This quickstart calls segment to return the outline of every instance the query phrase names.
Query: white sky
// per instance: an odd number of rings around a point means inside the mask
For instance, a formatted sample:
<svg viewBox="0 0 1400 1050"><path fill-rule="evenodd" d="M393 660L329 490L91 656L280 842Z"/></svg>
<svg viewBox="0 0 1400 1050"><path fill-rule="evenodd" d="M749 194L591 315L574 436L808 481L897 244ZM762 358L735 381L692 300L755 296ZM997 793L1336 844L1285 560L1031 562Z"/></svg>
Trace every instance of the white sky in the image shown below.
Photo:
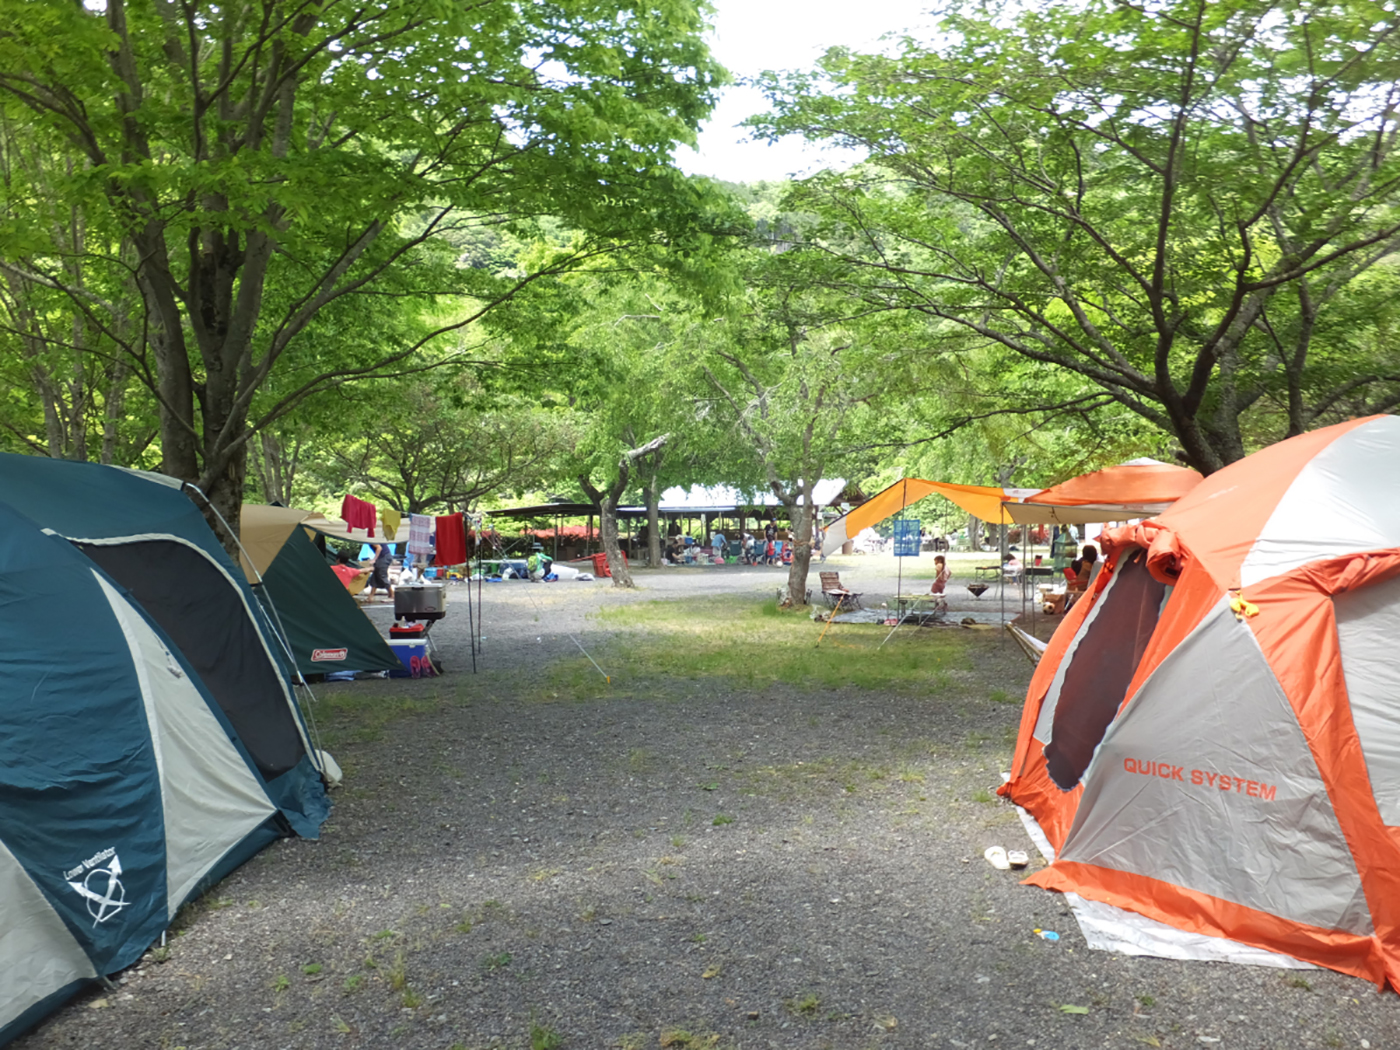
<svg viewBox="0 0 1400 1050"><path fill-rule="evenodd" d="M929 26L928 0L710 0L716 10L711 45L714 54L736 79L755 75L767 69L806 69L829 47L841 44L860 50L876 50L882 34ZM759 91L737 85L725 89L712 116L700 133L698 152L682 146L676 160L684 171L739 182L778 180L823 166L821 153L794 139L771 145L743 141L748 133L735 126L749 116L768 110ZM827 155L827 165L837 158Z"/></svg>

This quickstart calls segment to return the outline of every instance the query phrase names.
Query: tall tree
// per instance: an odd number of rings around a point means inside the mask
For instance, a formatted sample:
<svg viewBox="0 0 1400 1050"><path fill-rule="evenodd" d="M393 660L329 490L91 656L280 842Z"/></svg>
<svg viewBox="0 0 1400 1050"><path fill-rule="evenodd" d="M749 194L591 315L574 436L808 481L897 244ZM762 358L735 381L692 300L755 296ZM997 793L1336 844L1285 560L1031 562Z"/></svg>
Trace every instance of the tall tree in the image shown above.
<svg viewBox="0 0 1400 1050"><path fill-rule="evenodd" d="M620 500L631 484L631 473L636 462L659 451L669 439L669 435L662 435L641 446L624 451L618 461L615 470L600 484L595 483L590 473L579 473L578 482L585 493L599 508L600 536L615 588L631 589L636 586L620 547L616 512Z"/></svg>
<svg viewBox="0 0 1400 1050"><path fill-rule="evenodd" d="M393 0L356 4L237 0L222 4L114 0L84 5L65 0L0 0L0 92L10 113L26 112L37 134L61 136L80 160L70 175L49 179L40 213L71 206L112 227L133 250L139 321L126 337L65 275L65 248L34 223L0 228L0 254L29 279L67 293L70 309L117 341L159 402L163 470L201 486L236 528L250 438L319 391L348 381L401 372L420 350L509 300L539 277L664 231L683 237L693 226L703 191L681 177L669 161L674 143L691 140L720 76L701 39L704 9L699 0L569 0L559 3L439 3ZM527 225L546 215L567 215L578 235L525 272L456 265L438 248L443 232L499 224ZM384 294L423 312L446 296L463 296L448 316L425 317L417 332L345 360L334 345L309 346L316 320L333 307L359 307ZM270 382L297 363L305 378L260 401ZM121 268L120 260L88 253L84 265Z"/></svg>
<svg viewBox="0 0 1400 1050"><path fill-rule="evenodd" d="M471 374L445 375L381 384L336 402L343 417L321 436L322 451L310 471L323 488L336 493L353 486L407 515L469 507L482 497L504 490L525 491L539 487L558 472L557 458L572 444L571 420L564 414L540 409L517 398L485 397Z"/></svg>
<svg viewBox="0 0 1400 1050"><path fill-rule="evenodd" d="M1400 245L1400 15L1387 2L1165 0L1147 5L1093 0L1083 4L1004 10L963 2L947 14L936 46L905 38L895 55L860 55L834 48L815 73L768 77L774 113L756 122L764 133L838 142L866 152L868 164L807 180L794 202L827 220L818 240L844 269L830 276L875 309L912 310L950 323L1023 357L1074 373L1122 406L1177 437L1185 461L1207 473L1244 455L1250 443L1295 434L1341 413L1389 411L1400 403L1400 371L1391 342L1351 340L1332 318L1365 316L1358 303L1387 310L1397 287L1389 260Z"/></svg>
<svg viewBox="0 0 1400 1050"><path fill-rule="evenodd" d="M845 315L846 302L813 286L808 253L801 251L773 253L761 248L749 250L745 272L750 289L725 324L708 330L700 367L709 384L713 423L731 431L731 460L744 461L787 512L794 555L780 602L783 606L804 605L815 526L813 495L816 484L833 469L854 466L853 446L870 444L868 402L880 392L884 382L879 341L858 320Z"/></svg>

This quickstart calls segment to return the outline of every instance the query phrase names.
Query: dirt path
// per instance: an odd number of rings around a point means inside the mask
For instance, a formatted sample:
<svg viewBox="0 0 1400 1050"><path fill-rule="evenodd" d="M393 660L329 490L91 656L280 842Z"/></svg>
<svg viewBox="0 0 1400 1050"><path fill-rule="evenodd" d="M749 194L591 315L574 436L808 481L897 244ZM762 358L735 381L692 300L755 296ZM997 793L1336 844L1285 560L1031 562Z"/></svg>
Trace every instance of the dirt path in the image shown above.
<svg viewBox="0 0 1400 1050"><path fill-rule="evenodd" d="M480 674L471 675L461 595L437 632L451 675L435 681L366 682L321 687L319 726L348 776L322 840L280 842L234 874L185 915L162 960L152 954L113 991L85 995L17 1047L355 1048L930 1047L1333 1047L1396 1046L1397 999L1340 975L1116 957L1087 951L1061 900L990 869L980 857L990 843L1029 847L1013 812L991 797L1009 750L1030 665L992 633L960 632L966 659L927 690L911 695L710 679L616 682L606 700L553 701L555 669L587 648L621 645L589 613L617 604L729 594L738 607L773 595L780 571L727 569L644 572L644 590L628 595L595 583L488 585ZM873 564L860 585L876 596L894 589ZM1061 932L1057 946L1035 937L1037 926Z"/></svg>

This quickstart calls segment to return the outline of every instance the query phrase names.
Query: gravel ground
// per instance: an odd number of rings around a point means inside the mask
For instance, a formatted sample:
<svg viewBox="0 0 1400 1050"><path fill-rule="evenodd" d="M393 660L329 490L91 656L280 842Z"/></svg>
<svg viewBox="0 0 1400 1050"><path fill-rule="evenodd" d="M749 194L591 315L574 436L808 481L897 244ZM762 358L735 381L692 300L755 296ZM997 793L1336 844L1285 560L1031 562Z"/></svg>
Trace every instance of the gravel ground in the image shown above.
<svg viewBox="0 0 1400 1050"><path fill-rule="evenodd" d="M639 591L625 595L600 582L488 584L484 592L485 647L473 676L461 591L436 633L449 674L439 680L344 683L319 687L320 729L347 774L321 841L285 840L264 852L183 913L167 951L151 953L112 990L88 993L14 1045L18 1047L306 1048L548 1048L1201 1047L1393 1047L1400 1044L1396 998L1343 975L1122 957L1087 951L1064 902L984 863L984 847L1031 848L1012 809L991 799L1015 731L1021 696L1030 665L992 631L958 631L971 666L922 696L720 681L616 682L607 700L551 701L551 668L606 640L590 611L616 603L731 593L738 604L772 596L782 571L731 567L638 572ZM842 572L876 604L895 589L892 559L872 559ZM954 588L953 611L986 607ZM1037 938L1036 927L1060 931L1058 945ZM387 605L369 611L387 625Z"/></svg>

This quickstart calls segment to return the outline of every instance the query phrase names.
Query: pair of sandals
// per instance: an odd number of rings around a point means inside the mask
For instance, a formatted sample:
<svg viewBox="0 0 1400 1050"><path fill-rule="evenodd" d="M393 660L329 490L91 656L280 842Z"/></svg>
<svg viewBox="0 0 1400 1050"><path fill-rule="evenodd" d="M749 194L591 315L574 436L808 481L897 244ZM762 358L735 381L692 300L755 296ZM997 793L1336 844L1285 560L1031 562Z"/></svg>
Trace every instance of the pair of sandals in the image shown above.
<svg viewBox="0 0 1400 1050"><path fill-rule="evenodd" d="M985 858L996 870L1018 870L1023 869L1029 864L1029 858L1026 852L1019 850L1006 851L1002 846L991 846L984 853Z"/></svg>

